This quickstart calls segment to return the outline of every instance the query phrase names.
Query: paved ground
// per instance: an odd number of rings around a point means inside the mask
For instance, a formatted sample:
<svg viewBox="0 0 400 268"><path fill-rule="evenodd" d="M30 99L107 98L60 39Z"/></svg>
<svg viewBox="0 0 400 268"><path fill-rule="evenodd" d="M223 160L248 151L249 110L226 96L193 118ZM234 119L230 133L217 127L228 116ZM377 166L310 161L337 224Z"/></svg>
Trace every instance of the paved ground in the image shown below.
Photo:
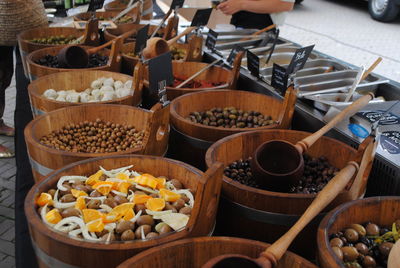
<svg viewBox="0 0 400 268"><path fill-rule="evenodd" d="M380 55L383 59L382 63L375 69L375 72L396 81L400 81L400 18L393 22L389 23L383 23L372 20L369 15L367 2L362 0L304 0L302 4L296 6L295 10L290 13L286 20L286 24L281 28L281 36L303 45L316 44L315 49L348 62L359 66L363 65L367 67Z"/></svg>

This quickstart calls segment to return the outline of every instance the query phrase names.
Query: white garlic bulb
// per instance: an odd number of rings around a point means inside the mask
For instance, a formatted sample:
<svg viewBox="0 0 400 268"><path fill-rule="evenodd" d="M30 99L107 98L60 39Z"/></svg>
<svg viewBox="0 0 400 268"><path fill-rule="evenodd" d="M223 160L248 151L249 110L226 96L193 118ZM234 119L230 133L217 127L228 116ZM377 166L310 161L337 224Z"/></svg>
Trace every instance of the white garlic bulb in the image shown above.
<svg viewBox="0 0 400 268"><path fill-rule="evenodd" d="M116 82L115 80L114 87L116 89L118 89L124 87L124 83L118 80Z"/></svg>
<svg viewBox="0 0 400 268"><path fill-rule="evenodd" d="M85 103L89 102L89 94L85 93L87 92L84 92L80 93L80 102Z"/></svg>
<svg viewBox="0 0 400 268"><path fill-rule="evenodd" d="M65 99L68 102L76 103L79 102L80 96L80 94L75 92L76 93L71 92L73 93L68 94Z"/></svg>
<svg viewBox="0 0 400 268"><path fill-rule="evenodd" d="M58 95L56 91L53 89L47 89L43 94L43 96L49 99L56 99Z"/></svg>
<svg viewBox="0 0 400 268"><path fill-rule="evenodd" d="M102 101L109 101L114 99L114 92L105 92L101 100Z"/></svg>
<svg viewBox="0 0 400 268"><path fill-rule="evenodd" d="M108 78L104 80L103 85L104 86L109 86L113 87L114 85L114 79L112 78Z"/></svg>
<svg viewBox="0 0 400 268"><path fill-rule="evenodd" d="M65 102L66 101L64 96L62 95L58 95L58 98L57 96L56 101Z"/></svg>
<svg viewBox="0 0 400 268"><path fill-rule="evenodd" d="M132 80L128 80L124 83L124 87L127 88L132 88L133 82Z"/></svg>
<svg viewBox="0 0 400 268"><path fill-rule="evenodd" d="M98 89L102 87L103 86L103 82L99 79L95 80L91 83L91 88L96 89Z"/></svg>

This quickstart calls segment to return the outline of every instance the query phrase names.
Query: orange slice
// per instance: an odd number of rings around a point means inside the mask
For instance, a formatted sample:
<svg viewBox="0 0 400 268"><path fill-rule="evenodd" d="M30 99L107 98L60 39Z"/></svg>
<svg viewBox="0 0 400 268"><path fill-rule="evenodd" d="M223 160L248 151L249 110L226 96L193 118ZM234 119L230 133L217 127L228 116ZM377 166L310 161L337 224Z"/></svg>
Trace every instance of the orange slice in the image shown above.
<svg viewBox="0 0 400 268"><path fill-rule="evenodd" d="M128 210L133 209L134 205L134 203L124 203L122 204L121 204L117 206L112 209L113 212L116 212L122 215L125 215L126 214Z"/></svg>
<svg viewBox="0 0 400 268"><path fill-rule="evenodd" d="M165 188L166 180L165 178L156 178L157 182L157 184L156 188L159 189Z"/></svg>
<svg viewBox="0 0 400 268"><path fill-rule="evenodd" d="M158 182L155 177L149 174L143 174L134 178L134 182L135 182L143 186L151 187L151 188L155 189L157 186Z"/></svg>
<svg viewBox="0 0 400 268"><path fill-rule="evenodd" d="M165 205L165 200L161 198L150 198L146 203L146 208L153 211L162 211L164 209Z"/></svg>
<svg viewBox="0 0 400 268"><path fill-rule="evenodd" d="M129 176L127 174L123 173L118 173L117 175L116 173L116 178L122 180L128 180L129 178Z"/></svg>
<svg viewBox="0 0 400 268"><path fill-rule="evenodd" d="M86 224L86 228L87 227L89 232L102 232L104 229L104 224L101 218L96 220L92 221Z"/></svg>
<svg viewBox="0 0 400 268"><path fill-rule="evenodd" d="M114 183L113 182L105 181L98 181L91 187L94 189L101 193L101 194L105 196L109 194L109 193L112 189L114 185Z"/></svg>
<svg viewBox="0 0 400 268"><path fill-rule="evenodd" d="M145 195L135 195L134 198L134 204L144 204L148 201L147 200L151 198L151 196Z"/></svg>
<svg viewBox="0 0 400 268"><path fill-rule="evenodd" d="M178 194L169 190L165 189L160 189L160 196L165 199L163 200L170 202L174 202L181 198L180 194Z"/></svg>
<svg viewBox="0 0 400 268"><path fill-rule="evenodd" d="M87 196L89 195L85 192L80 190L72 189L71 190L71 194L76 198L80 197L81 196Z"/></svg>
<svg viewBox="0 0 400 268"><path fill-rule="evenodd" d="M75 206L76 209L82 210L86 208L86 204L85 199L83 196L79 196L76 201Z"/></svg>
<svg viewBox="0 0 400 268"><path fill-rule="evenodd" d="M129 209L125 214L123 217L124 220L127 221L131 220L135 215L134 211L132 210L134 209Z"/></svg>
<svg viewBox="0 0 400 268"><path fill-rule="evenodd" d="M101 180L98 179L103 175L103 172L104 171L100 170L98 171L94 174L89 177L85 182L85 183L89 185L93 185L97 182Z"/></svg>
<svg viewBox="0 0 400 268"><path fill-rule="evenodd" d="M46 205L47 204L51 205L52 203L52 196L50 194L46 193L41 193L39 197L37 198L36 203L37 205L42 206Z"/></svg>
<svg viewBox="0 0 400 268"><path fill-rule="evenodd" d="M52 209L52 210L46 213L45 218L49 223L56 224L63 219L62 218L62 217L58 210L59 209Z"/></svg>
<svg viewBox="0 0 400 268"><path fill-rule="evenodd" d="M87 223L98 219L102 219L103 218L103 214L99 211L95 209L84 209L82 210L84 222Z"/></svg>
<svg viewBox="0 0 400 268"><path fill-rule="evenodd" d="M126 182L120 182L117 184L117 188L116 190L123 193L127 194L128 193L128 189L131 185L130 183Z"/></svg>

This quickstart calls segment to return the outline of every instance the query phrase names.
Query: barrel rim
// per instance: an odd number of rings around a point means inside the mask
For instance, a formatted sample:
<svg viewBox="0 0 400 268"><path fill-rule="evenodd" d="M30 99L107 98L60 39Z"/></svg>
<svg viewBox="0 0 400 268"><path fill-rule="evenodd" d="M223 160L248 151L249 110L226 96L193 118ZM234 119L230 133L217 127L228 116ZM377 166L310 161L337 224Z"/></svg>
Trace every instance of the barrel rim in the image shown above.
<svg viewBox="0 0 400 268"><path fill-rule="evenodd" d="M107 36L110 38L115 38L124 33L122 32L121 34L117 35L116 35L115 31L127 31L132 30L136 28L140 29L147 25L148 24L136 23L126 23L124 24L117 24L117 28L113 29L106 29L104 33L107 38ZM127 37L124 43L129 43L133 41L131 40L136 40L136 38ZM154 30L155 30L157 26L155 25L150 25L149 27L149 31ZM160 31L164 31L166 27L162 27L158 30ZM122 27L126 28L122 30L121 27ZM140 28L138 27L141 26Z"/></svg>
<svg viewBox="0 0 400 268"><path fill-rule="evenodd" d="M380 203L384 202L393 201L400 203L400 196L377 196L359 199L344 203L338 206L332 210L326 215L324 217L320 223L317 230L317 236L318 258L322 250L330 254L324 257L330 258L330 260L334 260L338 267L344 267L341 262L336 256L332 249L329 245L329 236L328 231L339 216L346 212L350 207L358 207L359 209L363 209L368 205Z"/></svg>
<svg viewBox="0 0 400 268"><path fill-rule="evenodd" d="M38 31L42 29L45 30L51 29L55 29L63 31L70 31L78 34L80 35L76 37L78 37L83 34L84 34L84 30L79 30L75 28L69 27L51 27L48 26L44 27L38 27L24 31L18 34L17 37L20 42L23 42L32 45L40 46L41 47L40 49L44 48L55 47L60 47L68 45L69 44L44 44L36 43L32 42L27 39L25 39L25 36L30 32L34 31ZM48 32L46 31L42 31L46 33Z"/></svg>
<svg viewBox="0 0 400 268"><path fill-rule="evenodd" d="M173 241L169 243L156 246L145 250L137 254L120 264L117 268L125 265L129 265L145 257L150 256L154 254L167 248L178 246L185 246L193 243L202 242L206 243L215 241L222 242L226 241L227 242L232 242L236 243L254 245L262 247L268 247L272 245L269 243L243 238L237 237L217 236L207 237L201 236L203 237L187 238ZM312 265L317 266L301 256L290 251L287 251L284 253L291 257L298 258L303 262L301 263L307 263Z"/></svg>
<svg viewBox="0 0 400 268"><path fill-rule="evenodd" d="M35 68L40 69L47 69L54 70L57 72L81 71L90 70L103 70L106 68L110 68L110 63L111 57L110 59L111 54L111 50L107 49L105 49L101 50L105 52L105 53L109 58L107 64L102 66L87 68L76 69L60 68L49 67L35 63L32 58L41 52L47 50L51 51L50 50L54 49L61 50L63 46L50 46L52 47L47 47L36 50L28 54L29 55L25 58L28 64L28 69L30 69L29 65L35 66ZM87 48L93 48L92 46L82 45L78 45Z"/></svg>
<svg viewBox="0 0 400 268"><path fill-rule="evenodd" d="M83 20L82 16L89 15L93 14L91 13L93 12L82 12L73 16L74 21L88 21L84 19ZM115 11L96 11L96 17L97 19L97 14L112 13L115 15L113 17L112 14L110 14L113 18L116 14L117 15L121 12ZM133 10L132 10L125 15L134 15L137 8L133 8ZM125 23L116 23L117 25L126 24L135 24L132 22L129 22ZM132 19L134 19L133 16Z"/></svg>
<svg viewBox="0 0 400 268"><path fill-rule="evenodd" d="M258 93L240 90L228 89L222 89L218 90L205 90L194 92L188 93L180 96L172 100L171 103L170 113L171 117L177 120L186 125L189 125L198 128L203 128L208 130L212 130L218 132L226 131L234 134L241 132L261 130L268 129L273 129L278 128L280 124L276 122L270 125L256 128L223 128L211 126L207 126L199 123L194 123L186 119L180 114L177 112L176 107L179 103L185 104L184 100L188 99L192 97L197 94L205 94L205 95L209 93L225 95L230 94L248 94L249 98L257 96L264 98L270 101L275 101L282 104L284 103L275 98Z"/></svg>
<svg viewBox="0 0 400 268"><path fill-rule="evenodd" d="M24 131L25 135L31 138L31 142L37 147L52 154L63 155L74 157L79 157L92 158L112 156L121 154L121 152L103 153L82 153L78 152L76 153L60 150L41 144L38 139L34 137L33 133L33 129L36 123L40 120L46 120L46 118L51 116L55 114L61 113L68 109L96 109L96 106L101 106L98 108L104 108L104 104L85 104L81 105L69 106L55 110L49 112L45 114L37 116L36 118L29 122ZM146 143L148 142L148 138L149 132L146 126L143 130L145 134L142 145L123 152L125 154L133 154L141 151L146 148ZM115 104L107 104L107 108L114 109L118 108L122 108L138 110L144 113L152 114L152 111L147 110L137 107L125 105Z"/></svg>
<svg viewBox="0 0 400 268"><path fill-rule="evenodd" d="M122 158L155 159L170 163L173 165L179 165L183 167L199 178L204 176L204 172L186 163L173 159L158 156L125 154L123 155L105 156L87 159L69 164L52 172L42 180L34 185L29 191L25 200L24 205L25 212L27 216L29 226L35 227L35 231L39 232L46 237L71 246L91 249L106 250L112 250L121 249L125 250L130 249L152 247L156 245L167 243L178 239L190 233L192 226L187 226L181 230L156 238L148 239L145 240L121 241L106 243L92 242L84 240L79 240L70 238L65 234L57 231L45 225L35 207L34 197L38 192L39 187L49 183L50 180L55 180L58 174L76 166L105 159Z"/></svg>
<svg viewBox="0 0 400 268"><path fill-rule="evenodd" d="M54 73L39 77L33 81L28 85L28 93L44 101L47 101L51 103L67 105L72 106L82 105L91 104L89 105L96 104L109 104L122 101L128 99L133 98L134 95L130 95L108 101L102 101L91 103L83 103L79 102L79 103L64 102L51 99L48 99L39 94L35 89L38 88L35 83L39 83L39 81L51 78L53 80L58 79L58 76L62 76L63 74L68 72L57 72L55 73ZM134 78L130 75L104 70L100 70L86 69L82 71L78 71L77 69L71 69L74 70L67 73L77 73L96 72L107 73L108 75L115 76L124 76L129 77L132 81L133 83Z"/></svg>
<svg viewBox="0 0 400 268"><path fill-rule="evenodd" d="M315 198L318 194L305 194L291 193L275 192L262 189L259 189L242 184L233 180L224 175L223 176L223 184L222 186L223 188L225 183L235 188L245 192L266 195L277 198L303 199L307 199L311 200ZM222 144L230 140L232 140L241 135L251 135L258 132L289 132L301 134L311 134L310 132L294 130L280 129L266 129L268 130L252 131L244 132L231 135L221 139L211 145L207 151L205 155L205 162L207 167L211 166L214 159L214 153L218 147ZM358 152L357 150L346 144L330 137L322 136L321 139L329 140L336 143L339 143L354 153ZM347 190L344 190L340 193L347 192ZM223 195L223 189L221 194Z"/></svg>

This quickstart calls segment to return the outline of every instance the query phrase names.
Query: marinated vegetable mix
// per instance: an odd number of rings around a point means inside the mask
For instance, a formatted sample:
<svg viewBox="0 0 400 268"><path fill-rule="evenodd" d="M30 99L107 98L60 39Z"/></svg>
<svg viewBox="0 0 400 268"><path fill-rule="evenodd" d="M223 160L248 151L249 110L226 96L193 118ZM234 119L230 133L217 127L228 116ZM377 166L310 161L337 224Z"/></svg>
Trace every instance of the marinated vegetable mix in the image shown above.
<svg viewBox="0 0 400 268"><path fill-rule="evenodd" d="M72 238L103 242L140 240L149 239L183 229L189 220L194 203L194 197L192 192L184 187L178 180L164 177L158 177L145 173L141 174L131 169L132 165L111 170L107 170L103 168L88 177L84 176L64 176L59 179L55 188L41 193L36 200L38 211L44 223L55 230L65 233Z"/></svg>
<svg viewBox="0 0 400 268"><path fill-rule="evenodd" d="M51 44L55 45L68 44L74 43L77 39L78 38L72 35L67 36L61 35L55 35L57 36L52 36L40 38L35 38L28 41L39 44Z"/></svg>
<svg viewBox="0 0 400 268"><path fill-rule="evenodd" d="M144 136L144 131L136 130L134 126L128 125L115 124L110 122L105 122L98 118L93 122L86 121L75 124L70 124L41 138L40 143L59 150L84 153L106 153L126 151L136 147L141 147Z"/></svg>
<svg viewBox="0 0 400 268"><path fill-rule="evenodd" d="M400 219L397 219L391 226L383 227L371 222L368 222L364 224L351 224L345 229L335 234L331 235L329 244L338 258L343 261L344 265L349 268L374 267L387 267L387 262L390 251L394 244L399 239Z"/></svg>
<svg viewBox="0 0 400 268"><path fill-rule="evenodd" d="M220 86L224 84L224 82L210 82L202 80L198 81L199 80L191 80L191 81L185 84L184 87L185 88L204 88L215 87ZM174 79L172 87L175 87L179 85L187 79L188 78L174 77Z"/></svg>
<svg viewBox="0 0 400 268"><path fill-rule="evenodd" d="M275 123L270 116L263 115L259 112L255 111L244 111L240 109L233 107L226 107L222 108L218 107L217 108L213 108L204 112L191 112L187 119L195 123L199 123L204 125L228 128L253 128L265 126L270 125Z"/></svg>

